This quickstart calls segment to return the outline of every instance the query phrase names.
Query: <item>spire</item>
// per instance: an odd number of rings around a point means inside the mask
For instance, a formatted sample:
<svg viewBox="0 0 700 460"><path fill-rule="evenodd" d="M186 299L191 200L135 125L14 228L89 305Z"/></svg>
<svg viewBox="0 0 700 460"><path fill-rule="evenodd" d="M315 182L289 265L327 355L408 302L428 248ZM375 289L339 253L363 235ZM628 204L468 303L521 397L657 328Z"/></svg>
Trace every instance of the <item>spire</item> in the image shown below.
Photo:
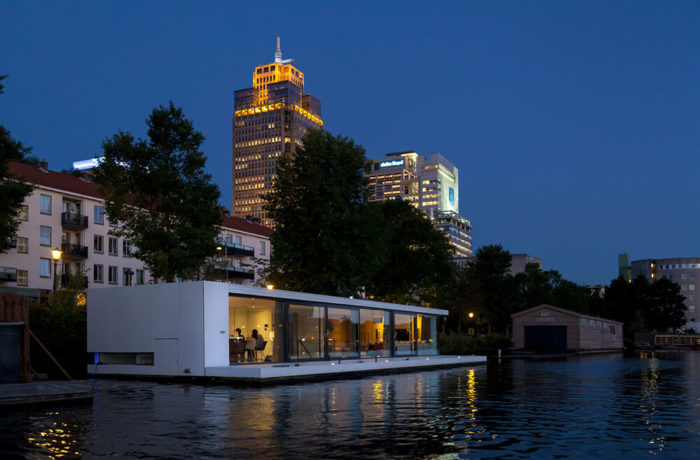
<svg viewBox="0 0 700 460"><path fill-rule="evenodd" d="M277 48L274 57L275 57L275 61L276 63L280 63L282 60L282 55L280 43L280 38L281 37L277 36Z"/></svg>

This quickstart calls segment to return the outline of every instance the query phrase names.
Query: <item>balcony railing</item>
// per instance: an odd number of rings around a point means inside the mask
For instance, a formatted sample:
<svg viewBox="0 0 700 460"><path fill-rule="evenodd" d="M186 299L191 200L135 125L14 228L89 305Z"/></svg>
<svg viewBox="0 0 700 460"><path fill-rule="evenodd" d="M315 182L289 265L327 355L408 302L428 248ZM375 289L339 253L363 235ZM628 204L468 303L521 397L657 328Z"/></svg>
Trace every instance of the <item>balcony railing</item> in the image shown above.
<svg viewBox="0 0 700 460"><path fill-rule="evenodd" d="M17 269L12 267L0 267L0 282L17 282Z"/></svg>
<svg viewBox="0 0 700 460"><path fill-rule="evenodd" d="M78 229L86 229L88 226L88 220L87 216L79 215L81 214L66 212L62 212L61 218L62 226L69 228Z"/></svg>
<svg viewBox="0 0 700 460"><path fill-rule="evenodd" d="M235 279L245 279L254 280L254 270L245 268L228 265L217 264L215 268L222 278Z"/></svg>
<svg viewBox="0 0 700 460"><path fill-rule="evenodd" d="M227 242L223 242L219 241L218 243L222 249L220 250L223 254L221 255L240 255L254 257L254 248L249 246Z"/></svg>
<svg viewBox="0 0 700 460"><path fill-rule="evenodd" d="M88 254L88 247L75 244L69 244L63 243L61 247L63 252L63 256L77 258L87 258Z"/></svg>

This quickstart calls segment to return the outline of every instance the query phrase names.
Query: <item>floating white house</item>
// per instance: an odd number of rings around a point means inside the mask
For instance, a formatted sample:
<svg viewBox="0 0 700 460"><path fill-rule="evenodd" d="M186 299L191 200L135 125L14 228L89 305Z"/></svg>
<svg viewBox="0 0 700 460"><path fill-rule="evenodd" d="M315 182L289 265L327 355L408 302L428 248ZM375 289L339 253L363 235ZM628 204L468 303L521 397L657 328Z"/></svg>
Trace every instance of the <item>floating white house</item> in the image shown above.
<svg viewBox="0 0 700 460"><path fill-rule="evenodd" d="M87 367L92 374L162 376L184 376L259 379L269 379L331 374L461 365L485 361L485 357L437 356L437 320L448 314L446 310L243 286L224 283L201 281L88 290L88 352L94 354L94 363ZM260 337L255 348L254 329Z"/></svg>

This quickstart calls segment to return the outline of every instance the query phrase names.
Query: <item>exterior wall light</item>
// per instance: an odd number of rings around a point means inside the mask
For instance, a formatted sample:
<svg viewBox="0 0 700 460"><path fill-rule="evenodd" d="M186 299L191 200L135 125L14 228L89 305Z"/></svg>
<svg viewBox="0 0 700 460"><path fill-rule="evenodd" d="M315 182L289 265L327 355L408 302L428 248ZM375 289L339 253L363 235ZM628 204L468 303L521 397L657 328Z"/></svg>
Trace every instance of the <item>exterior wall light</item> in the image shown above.
<svg viewBox="0 0 700 460"><path fill-rule="evenodd" d="M272 290L274 289L274 285L272 284L267 284L266 287L268 290Z"/></svg>

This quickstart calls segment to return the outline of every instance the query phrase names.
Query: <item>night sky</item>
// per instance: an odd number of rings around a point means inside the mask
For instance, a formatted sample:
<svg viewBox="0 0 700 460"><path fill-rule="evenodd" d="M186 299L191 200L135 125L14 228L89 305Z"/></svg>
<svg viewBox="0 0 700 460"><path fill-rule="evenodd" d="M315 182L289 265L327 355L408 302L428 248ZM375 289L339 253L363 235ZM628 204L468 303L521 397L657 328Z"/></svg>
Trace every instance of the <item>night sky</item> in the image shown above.
<svg viewBox="0 0 700 460"><path fill-rule="evenodd" d="M472 221L475 247L499 243L512 252L542 256L544 269L556 269L571 280L584 284L606 283L617 274L617 253L628 251L633 259L700 256L700 215L698 211L700 156L700 2L676 1L376 2L372 1L334 2L34 2L0 0L0 74L9 74L0 103L0 121L16 138L34 147L33 155L47 159L51 170L69 169L74 161L100 155L102 140L122 129L145 137L145 119L154 107L172 100L206 137L207 168L222 191L222 204L231 207L233 90L252 86L253 66L273 62L276 35L281 35L283 58L292 58L305 74L306 90L321 100L325 128L363 144L370 159L393 151L441 152L460 169L460 212Z"/></svg>

